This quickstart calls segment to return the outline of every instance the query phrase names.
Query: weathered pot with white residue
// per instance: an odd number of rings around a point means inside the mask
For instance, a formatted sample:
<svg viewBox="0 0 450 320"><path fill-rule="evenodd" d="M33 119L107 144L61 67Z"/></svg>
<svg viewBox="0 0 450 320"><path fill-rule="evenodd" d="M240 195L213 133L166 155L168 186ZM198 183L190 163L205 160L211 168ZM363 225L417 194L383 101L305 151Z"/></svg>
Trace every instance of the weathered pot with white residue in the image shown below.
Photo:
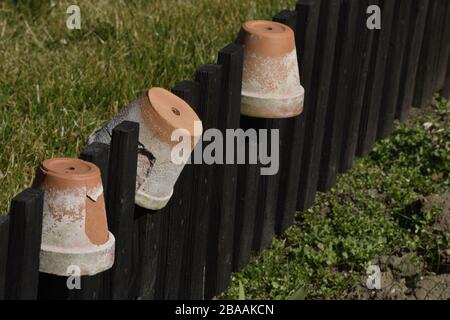
<svg viewBox="0 0 450 320"><path fill-rule="evenodd" d="M40 258L40 272L64 276L71 276L74 267L79 269L82 275L93 275L111 268L114 262L115 239L108 229L102 183L99 168L91 163L79 159L63 158L56 158L43 161L38 170L34 185L44 191L43 225Z"/></svg>
<svg viewBox="0 0 450 320"><path fill-rule="evenodd" d="M193 110L186 102L169 91L156 87L150 89L142 96L133 102L116 117L103 127L92 134L88 139L87 144L95 142L110 143L113 127L126 120L140 123L139 134L138 165L137 171L135 203L143 208L158 210L164 207L170 199L173 193L173 188L193 149L201 137L203 130L201 121ZM177 130L184 133L183 139L189 140L185 152L173 159L172 152L174 148L181 140L172 141L172 134Z"/></svg>
<svg viewBox="0 0 450 320"><path fill-rule="evenodd" d="M303 112L304 89L301 85L295 43L294 31L282 23L260 20L253 20L244 23L236 41L244 46L244 58L242 91L241 114L248 116L263 118L285 118L297 116Z"/></svg>

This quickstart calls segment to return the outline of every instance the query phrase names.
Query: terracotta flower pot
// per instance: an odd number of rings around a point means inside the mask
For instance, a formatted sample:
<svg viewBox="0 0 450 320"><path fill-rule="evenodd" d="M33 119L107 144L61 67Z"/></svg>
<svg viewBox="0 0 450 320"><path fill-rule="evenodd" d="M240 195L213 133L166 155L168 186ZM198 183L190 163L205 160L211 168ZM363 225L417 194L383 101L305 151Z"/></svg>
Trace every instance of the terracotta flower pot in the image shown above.
<svg viewBox="0 0 450 320"><path fill-rule="evenodd" d="M244 58L242 92L241 114L254 117L265 118L285 118L297 116L303 111L304 89L301 85L296 52L294 32L288 26L276 22L260 20L254 20L244 23L239 34L237 41L244 46Z"/></svg>
<svg viewBox="0 0 450 320"><path fill-rule="evenodd" d="M82 275L93 275L113 267L114 258L115 238L108 230L103 191L100 170L94 164L77 159L63 158L56 158L43 161L38 170L34 185L44 190L43 226L40 259L40 271L63 276L68 274L68 266L79 266Z"/></svg>
<svg viewBox="0 0 450 320"><path fill-rule="evenodd" d="M113 128L124 120L132 121L140 123L139 135L138 166L137 172L135 203L144 208L155 210L163 208L171 198L174 186L193 149L200 138L203 130L201 122L197 115L185 101L165 89L159 88L151 88L147 93L132 103L117 116L103 127L92 134L88 139L88 144L96 142L110 143ZM181 159L173 162L172 155L173 147L180 141L172 141L172 133L178 129L183 129L189 140L189 150L183 154Z"/></svg>

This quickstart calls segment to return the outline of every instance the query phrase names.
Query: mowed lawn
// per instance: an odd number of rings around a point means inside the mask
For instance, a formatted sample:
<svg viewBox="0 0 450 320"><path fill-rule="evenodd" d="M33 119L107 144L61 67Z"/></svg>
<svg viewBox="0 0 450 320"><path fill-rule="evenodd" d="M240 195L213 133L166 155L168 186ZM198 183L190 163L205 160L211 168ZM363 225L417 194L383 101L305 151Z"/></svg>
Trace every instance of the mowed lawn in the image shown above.
<svg viewBox="0 0 450 320"><path fill-rule="evenodd" d="M260 0L256 1L238 0L124 0L76 1L81 10L81 30L69 30L66 26L66 8L75 1L28 0L0 1L0 212L5 213L13 196L31 184L36 166L44 159L63 156L76 157L83 147L86 137L96 128L109 119L146 89L153 86L160 86L169 89L179 81L193 78L196 69L202 64L216 62L218 51L234 39L242 23L250 19L269 19L280 10L294 8L296 0Z"/></svg>

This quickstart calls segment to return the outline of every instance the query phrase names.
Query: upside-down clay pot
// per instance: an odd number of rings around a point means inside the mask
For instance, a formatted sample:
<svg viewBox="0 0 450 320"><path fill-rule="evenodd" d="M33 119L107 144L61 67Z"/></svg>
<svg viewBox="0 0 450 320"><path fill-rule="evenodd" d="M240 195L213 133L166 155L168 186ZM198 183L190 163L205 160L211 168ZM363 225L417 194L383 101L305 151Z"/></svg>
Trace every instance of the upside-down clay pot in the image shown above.
<svg viewBox="0 0 450 320"><path fill-rule="evenodd" d="M243 78L242 87L241 114L248 116L262 118L285 118L297 116L303 112L304 89L301 85L295 43L295 38L293 30L284 24L270 21L258 20L254 20L244 23L236 41L244 46Z"/></svg>
<svg viewBox="0 0 450 320"><path fill-rule="evenodd" d="M40 272L63 276L67 276L71 274L69 267L74 266L78 267L82 275L93 275L111 268L114 262L115 238L108 230L102 182L99 168L93 164L79 159L63 158L56 158L43 161L38 169L34 185L44 191L43 225L40 258Z"/></svg>
<svg viewBox="0 0 450 320"><path fill-rule="evenodd" d="M100 142L110 144L112 132L115 126L125 120L137 122L140 124L139 135L138 166L137 170L135 203L144 208L155 210L163 208L171 198L174 186L193 149L199 140L203 132L202 123L192 108L183 100L165 89L156 87L150 89L142 96L133 102L116 117L89 137L87 143ZM175 162L172 158L172 150L181 140L172 141L172 133L178 129L182 129L188 142L189 147Z"/></svg>

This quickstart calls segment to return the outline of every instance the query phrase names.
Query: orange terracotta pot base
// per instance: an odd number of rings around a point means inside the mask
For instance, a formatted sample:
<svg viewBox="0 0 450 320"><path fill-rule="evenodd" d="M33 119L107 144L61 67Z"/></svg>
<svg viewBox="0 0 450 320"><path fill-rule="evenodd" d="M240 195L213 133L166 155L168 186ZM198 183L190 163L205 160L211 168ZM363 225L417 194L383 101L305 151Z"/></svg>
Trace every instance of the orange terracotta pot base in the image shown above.
<svg viewBox="0 0 450 320"><path fill-rule="evenodd" d="M297 116L302 113L305 90L300 83L300 79L295 42L294 32L287 26L276 22L260 20L253 20L245 23L242 27L237 41L244 46L244 55L241 114L249 116L264 118L287 118Z"/></svg>
<svg viewBox="0 0 450 320"><path fill-rule="evenodd" d="M108 269L113 265L115 238L108 230L100 170L93 164L79 159L63 158L44 160L39 169L34 185L44 190L43 228L40 261L40 271L63 276L70 275L70 267L78 267L82 275L92 275Z"/></svg>

